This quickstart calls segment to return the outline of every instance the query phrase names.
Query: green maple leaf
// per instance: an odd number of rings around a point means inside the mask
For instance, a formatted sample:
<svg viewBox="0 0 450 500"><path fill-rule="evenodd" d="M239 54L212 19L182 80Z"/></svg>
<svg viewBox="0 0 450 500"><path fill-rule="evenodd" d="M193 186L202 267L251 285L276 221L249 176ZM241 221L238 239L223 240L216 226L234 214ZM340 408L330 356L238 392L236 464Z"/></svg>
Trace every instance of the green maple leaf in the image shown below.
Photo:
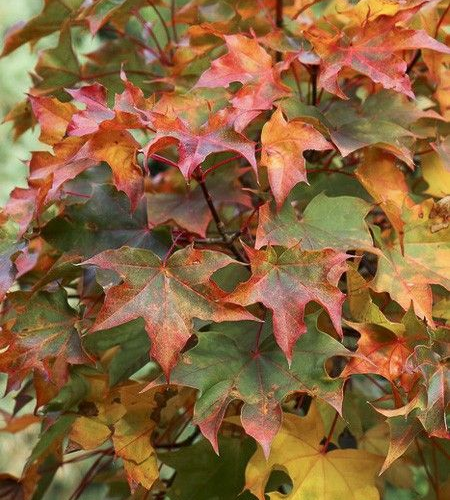
<svg viewBox="0 0 450 500"><path fill-rule="evenodd" d="M217 433L229 403L236 399L244 401L241 413L242 424L247 433L257 439L267 452L273 439L281 425L282 416L281 403L286 396L296 391L304 391L325 400L337 410L341 411L343 392L343 379L332 379L325 369L325 363L331 356L348 356L352 354L333 338L317 329L317 316L307 317L308 332L299 339L294 348L290 368L283 353L277 345L273 336L271 320L261 324L253 322L244 322L216 325L212 331L198 333L199 342L197 346L184 354L180 363L171 374L171 383L194 387L201 391L195 409L195 421L216 450L218 449ZM150 385L164 383L162 378Z"/></svg>

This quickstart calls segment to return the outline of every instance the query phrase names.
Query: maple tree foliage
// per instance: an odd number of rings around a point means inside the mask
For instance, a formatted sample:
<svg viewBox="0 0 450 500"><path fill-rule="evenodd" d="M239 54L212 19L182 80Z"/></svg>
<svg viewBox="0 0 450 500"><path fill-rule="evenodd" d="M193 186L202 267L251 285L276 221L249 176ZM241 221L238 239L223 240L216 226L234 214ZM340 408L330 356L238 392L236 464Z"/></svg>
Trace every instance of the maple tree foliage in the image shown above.
<svg viewBox="0 0 450 500"><path fill-rule="evenodd" d="M40 50L28 94L8 113L16 137L37 126L42 149L31 152L27 185L15 188L0 215L0 370L7 380L1 432L17 434L35 425L39 434L20 475L0 474L0 498L30 500L55 498L56 472L74 462L86 463L85 474L69 499L87 498L91 492L114 500L258 499L371 500L401 498L447 499L450 491L450 226L450 11L448 2L432 0L44 0L41 14L10 29L4 38L3 58L27 43L33 48L52 33L55 46Z"/></svg>

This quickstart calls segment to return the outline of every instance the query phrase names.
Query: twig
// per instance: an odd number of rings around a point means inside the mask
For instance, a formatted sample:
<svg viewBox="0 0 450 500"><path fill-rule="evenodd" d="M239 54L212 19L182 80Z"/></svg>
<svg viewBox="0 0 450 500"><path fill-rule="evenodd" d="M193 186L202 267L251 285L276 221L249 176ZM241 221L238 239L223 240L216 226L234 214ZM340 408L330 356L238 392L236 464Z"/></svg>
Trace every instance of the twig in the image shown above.
<svg viewBox="0 0 450 500"><path fill-rule="evenodd" d="M339 415L339 414L336 410L335 414L331 427L325 442L322 448L321 453L325 454L326 453L332 438L337 422Z"/></svg>
<svg viewBox="0 0 450 500"><path fill-rule="evenodd" d="M421 49L418 49L415 54L411 61L409 63L406 70L406 74L410 74L410 73L415 65L417 63L421 56Z"/></svg>
<svg viewBox="0 0 450 500"><path fill-rule="evenodd" d="M176 0L171 0L171 19L173 35L174 40L175 44L178 44L178 36L177 32L175 19L176 11Z"/></svg>
<svg viewBox="0 0 450 500"><path fill-rule="evenodd" d="M275 23L278 29L283 27L283 0L277 0L276 3L276 14Z"/></svg>
<svg viewBox="0 0 450 500"><path fill-rule="evenodd" d="M235 155L235 156L225 159L213 165L204 171L203 174L205 177L218 168L222 166L237 160L242 159L242 155ZM262 148L256 148L254 153L261 151Z"/></svg>
<svg viewBox="0 0 450 500"><path fill-rule="evenodd" d="M312 65L310 74L311 76L312 95L311 104L314 106L318 105L317 104L317 82L318 68L317 66L313 66Z"/></svg>
<svg viewBox="0 0 450 500"><path fill-rule="evenodd" d="M450 2L447 6L447 7L443 13L436 27L434 35L434 38L437 38L439 31L440 28L450 8Z"/></svg>
<svg viewBox="0 0 450 500"><path fill-rule="evenodd" d="M167 43L170 44L171 40L171 36L168 28L164 19L161 14L159 10L154 4L152 0L147 0L147 4L152 7L152 8L158 17L161 23L166 34L167 39Z"/></svg>
<svg viewBox="0 0 450 500"><path fill-rule="evenodd" d="M423 465L428 479L432 487L436 494L436 496L438 495L438 491L436 483L430 471L426 462L425 457L421 448L419 444L419 442L417 438L414 439L418 453Z"/></svg>
<svg viewBox="0 0 450 500"><path fill-rule="evenodd" d="M196 180L198 181L200 186L206 202L212 215L218 231L222 238L223 242L227 244L227 245L238 260L247 264L247 260L243 254L239 250L236 246L234 242L229 237L225 230L225 226L218 213L215 207L212 199L208 189L206 185L204 174L200 174L196 176Z"/></svg>

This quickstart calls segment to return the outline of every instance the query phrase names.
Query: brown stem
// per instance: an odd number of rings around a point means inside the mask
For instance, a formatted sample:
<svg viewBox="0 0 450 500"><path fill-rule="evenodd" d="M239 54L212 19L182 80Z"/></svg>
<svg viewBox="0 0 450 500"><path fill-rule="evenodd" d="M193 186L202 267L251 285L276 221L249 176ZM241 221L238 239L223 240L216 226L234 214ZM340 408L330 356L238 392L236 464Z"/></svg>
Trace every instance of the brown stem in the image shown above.
<svg viewBox="0 0 450 500"><path fill-rule="evenodd" d="M276 3L276 16L275 23L278 29L283 27L283 0L277 0Z"/></svg>
<svg viewBox="0 0 450 500"><path fill-rule="evenodd" d="M406 70L406 74L410 74L410 73L415 65L419 60L421 56L421 49L418 49L415 54L411 61L409 63Z"/></svg>
<svg viewBox="0 0 450 500"><path fill-rule="evenodd" d="M430 471L426 462L426 460L417 438L414 439L415 443L420 459L421 460L425 470L428 479L430 483L430 484L435 492L437 499L438 497L438 490L437 485Z"/></svg>
<svg viewBox="0 0 450 500"><path fill-rule="evenodd" d="M242 159L242 155L235 155L235 156L225 159L213 165L204 171L203 174L205 177L211 173L211 172L224 165L240 159ZM256 148L254 153L261 151L262 148Z"/></svg>
<svg viewBox="0 0 450 500"><path fill-rule="evenodd" d="M325 454L326 453L332 438L337 422L339 415L339 414L336 410L335 414L331 427L325 442L322 448L321 453Z"/></svg>
<svg viewBox="0 0 450 500"><path fill-rule="evenodd" d="M437 38L438 33L441 26L450 8L450 2L447 6L447 7L443 13L436 27L434 35L434 38Z"/></svg>
<svg viewBox="0 0 450 500"><path fill-rule="evenodd" d="M449 460L450 460L450 454L441 446L439 442L438 442L433 439L431 439L431 442L434 447L438 450Z"/></svg>
<svg viewBox="0 0 450 500"><path fill-rule="evenodd" d="M317 104L317 83L318 67L316 66L312 66L311 71L311 77L312 95L311 104L314 106L318 105Z"/></svg>
<svg viewBox="0 0 450 500"><path fill-rule="evenodd" d="M206 185L205 179L203 174L196 175L196 180L198 181L205 199L213 218L216 225L218 231L222 238L223 242L227 244L227 245L238 260L242 262L247 263L245 256L241 253L233 241L231 240L226 232L224 223L221 219L219 214L216 209L208 189Z"/></svg>
<svg viewBox="0 0 450 500"><path fill-rule="evenodd" d="M152 7L152 8L158 17L161 23L166 34L167 39L167 43L170 44L171 40L171 36L168 28L166 23L159 10L154 4L152 0L147 0L147 4Z"/></svg>
<svg viewBox="0 0 450 500"><path fill-rule="evenodd" d="M172 28L174 41L177 45L178 43L178 36L177 32L175 19L176 11L176 0L171 0L171 18Z"/></svg>
<svg viewBox="0 0 450 500"><path fill-rule="evenodd" d="M153 51L156 56L154 57L158 57L159 52L159 58L161 63L169 65L171 64L163 50L155 34L153 29L140 13L141 12L137 11L135 13L136 18L140 21L144 28L155 44L157 48L158 52Z"/></svg>

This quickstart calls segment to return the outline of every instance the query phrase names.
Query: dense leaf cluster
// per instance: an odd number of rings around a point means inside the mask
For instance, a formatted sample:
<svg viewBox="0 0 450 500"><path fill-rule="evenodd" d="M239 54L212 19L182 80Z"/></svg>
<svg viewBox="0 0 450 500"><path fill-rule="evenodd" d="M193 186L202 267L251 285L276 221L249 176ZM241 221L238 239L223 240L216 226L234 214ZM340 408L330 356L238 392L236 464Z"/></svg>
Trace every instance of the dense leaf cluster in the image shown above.
<svg viewBox="0 0 450 500"><path fill-rule="evenodd" d="M15 189L0 215L1 372L8 374L7 391L14 395L15 408L4 416L3 432L17 432L39 423L41 433L20 477L0 476L0 498L42 500L57 471L68 462L87 460L90 466L71 499L81 498L94 484L102 484L104 499L260 499L375 500L417 490L426 499L445 500L450 492L448 409L450 398L449 346L450 232L450 16L447 2L432 0L45 0L42 13L7 33L3 55L58 32L57 45L40 52L29 95L8 114L17 135L38 124L42 149L31 154L27 187ZM92 52L81 54L79 41L91 38ZM32 398L34 414L23 409Z"/></svg>

